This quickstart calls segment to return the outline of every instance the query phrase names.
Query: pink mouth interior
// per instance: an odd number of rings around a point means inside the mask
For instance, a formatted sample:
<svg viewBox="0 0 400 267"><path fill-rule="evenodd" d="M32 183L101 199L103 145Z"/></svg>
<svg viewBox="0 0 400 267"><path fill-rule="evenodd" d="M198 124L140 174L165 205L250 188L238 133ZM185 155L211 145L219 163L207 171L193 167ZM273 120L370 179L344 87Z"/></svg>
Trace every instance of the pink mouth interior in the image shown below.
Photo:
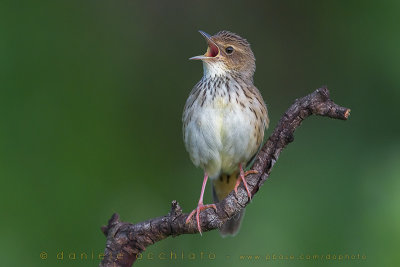
<svg viewBox="0 0 400 267"><path fill-rule="evenodd" d="M210 40L208 43L209 46L207 50L206 56L209 57L216 57L218 55L219 51L218 47L213 43Z"/></svg>

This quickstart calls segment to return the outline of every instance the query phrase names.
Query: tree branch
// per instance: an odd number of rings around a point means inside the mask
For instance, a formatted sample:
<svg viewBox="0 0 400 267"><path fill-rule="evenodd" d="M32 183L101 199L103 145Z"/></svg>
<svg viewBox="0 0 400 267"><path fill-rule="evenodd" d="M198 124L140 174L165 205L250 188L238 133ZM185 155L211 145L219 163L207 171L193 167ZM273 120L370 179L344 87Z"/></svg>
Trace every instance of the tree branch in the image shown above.
<svg viewBox="0 0 400 267"><path fill-rule="evenodd" d="M193 234L198 232L196 224L193 218L190 223L184 224L188 214L182 212L182 210L177 201L173 200L171 210L167 215L135 224L120 222L118 214L113 214L107 225L102 227L102 231L107 237L106 247L103 259L99 266L126 267L131 266L135 261L138 254L144 251L146 247L170 236L177 236L183 234ZM253 196L258 191L268 177L282 150L290 143L294 140L294 131L301 124L304 119L313 114L337 119L346 120L350 114L350 109L339 106L333 102L330 98L328 89L324 87L319 89L308 95L295 101L282 117L274 131L262 148L258 154L251 170L258 170L258 174L249 174L246 179L250 190ZM233 192L220 202L216 204L218 210L210 209L202 211L200 215L200 221L203 232L216 229L246 206L249 202L248 196L242 184L240 184L237 195Z"/></svg>

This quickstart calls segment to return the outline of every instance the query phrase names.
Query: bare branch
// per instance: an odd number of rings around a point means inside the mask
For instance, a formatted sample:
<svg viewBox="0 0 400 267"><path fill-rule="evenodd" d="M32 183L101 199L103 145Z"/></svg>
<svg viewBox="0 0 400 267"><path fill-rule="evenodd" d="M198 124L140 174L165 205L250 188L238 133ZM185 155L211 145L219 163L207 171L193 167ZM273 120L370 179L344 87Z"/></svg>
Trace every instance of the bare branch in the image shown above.
<svg viewBox="0 0 400 267"><path fill-rule="evenodd" d="M182 212L182 210L177 201L173 200L171 210L167 215L135 224L128 223L119 221L119 216L115 213L109 221L107 226L102 227L103 232L107 237L106 247L103 259L99 266L126 267L131 266L135 261L138 254L144 251L146 247L170 236L177 236L183 234L193 234L198 232L194 218L190 223L184 224L188 214ZM268 177L281 152L288 144L294 140L294 132L304 119L313 114L332 118L336 119L347 120L350 114L350 109L339 106L333 102L330 98L328 89L324 87L319 89L308 95L295 101L282 117L274 131L258 154L252 168L259 173L248 175L246 179L250 190L253 196L258 191ZM238 190L238 194L231 192L227 197L217 204L217 212L213 209L204 210L200 215L200 221L203 232L216 229L246 206L250 202L242 183Z"/></svg>

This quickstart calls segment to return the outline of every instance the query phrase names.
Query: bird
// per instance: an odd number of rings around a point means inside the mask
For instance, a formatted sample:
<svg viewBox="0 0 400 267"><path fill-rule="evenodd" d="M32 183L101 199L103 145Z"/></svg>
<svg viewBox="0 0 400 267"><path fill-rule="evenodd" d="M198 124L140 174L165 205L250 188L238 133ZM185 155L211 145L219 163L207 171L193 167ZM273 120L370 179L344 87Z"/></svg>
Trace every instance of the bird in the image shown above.
<svg viewBox="0 0 400 267"><path fill-rule="evenodd" d="M203 182L197 208L192 211L186 219L188 224L196 213L197 230L202 234L200 222L200 212L209 208L217 209L215 204L222 200L233 190L237 193L238 187L242 181L251 201L251 193L248 188L246 180L247 175L256 171L243 171L262 146L265 131L269 125L268 109L259 91L253 83L253 76L255 72L255 57L247 40L232 32L224 30L218 32L212 36L202 31L199 31L206 41L208 46L205 55L191 57L190 60L200 60L203 64L203 75L199 82L192 89L187 99L182 116L184 145L194 165L203 169L204 173ZM244 208L240 213L230 219L219 228L221 236L233 236L238 232L244 213ZM212 180L214 204L204 205L203 198L208 178Z"/></svg>

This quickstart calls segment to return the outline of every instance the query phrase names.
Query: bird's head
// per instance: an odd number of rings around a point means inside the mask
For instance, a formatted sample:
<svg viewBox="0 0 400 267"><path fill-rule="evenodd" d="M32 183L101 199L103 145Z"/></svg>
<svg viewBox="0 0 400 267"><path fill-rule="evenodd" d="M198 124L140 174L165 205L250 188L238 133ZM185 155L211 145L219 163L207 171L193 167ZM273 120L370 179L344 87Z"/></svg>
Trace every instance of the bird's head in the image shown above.
<svg viewBox="0 0 400 267"><path fill-rule="evenodd" d="M204 67L204 74L211 76L223 76L233 72L241 75L245 78L252 78L255 71L255 58L253 53L247 40L234 33L227 31L221 31L212 36L202 31L199 31L205 38L209 47L204 55L192 57L191 60L202 60Z"/></svg>

